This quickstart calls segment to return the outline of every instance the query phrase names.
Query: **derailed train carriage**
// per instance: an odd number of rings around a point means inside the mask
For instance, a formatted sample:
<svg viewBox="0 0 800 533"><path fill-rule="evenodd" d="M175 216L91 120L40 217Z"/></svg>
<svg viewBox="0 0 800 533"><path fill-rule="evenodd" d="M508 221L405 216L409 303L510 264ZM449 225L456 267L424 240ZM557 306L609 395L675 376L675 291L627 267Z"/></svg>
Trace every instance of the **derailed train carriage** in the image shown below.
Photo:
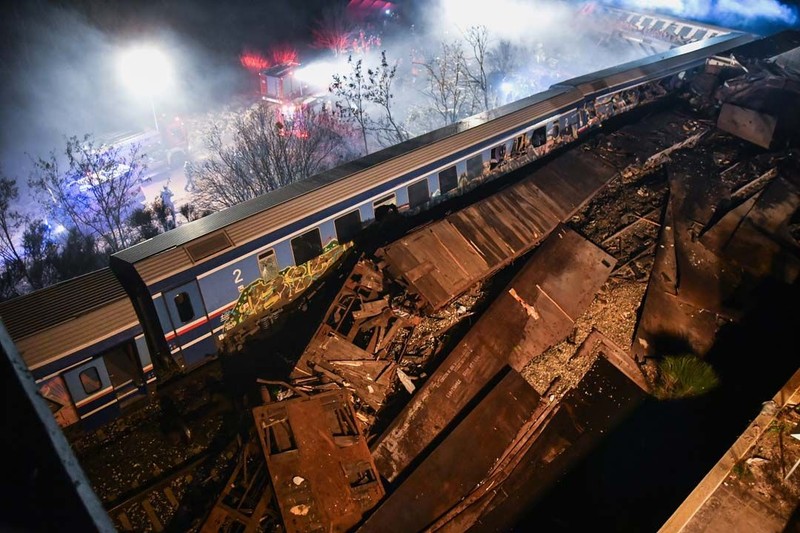
<svg viewBox="0 0 800 533"><path fill-rule="evenodd" d="M213 337L223 331L223 314L233 308L244 286L320 256L331 244L347 242L376 216L382 206L394 205L400 212L420 211L443 199L457 195L583 136L607 119L670 94L686 84L711 56L725 54L754 40L749 34L731 33L676 48L667 52L557 84L544 92L448 126L375 153L178 228L115 254L107 268L1 304L0 315L62 426L79 422L91 426L116 416L127 402L148 392L156 383L153 360L172 360L185 372L202 365L218 354Z"/></svg>

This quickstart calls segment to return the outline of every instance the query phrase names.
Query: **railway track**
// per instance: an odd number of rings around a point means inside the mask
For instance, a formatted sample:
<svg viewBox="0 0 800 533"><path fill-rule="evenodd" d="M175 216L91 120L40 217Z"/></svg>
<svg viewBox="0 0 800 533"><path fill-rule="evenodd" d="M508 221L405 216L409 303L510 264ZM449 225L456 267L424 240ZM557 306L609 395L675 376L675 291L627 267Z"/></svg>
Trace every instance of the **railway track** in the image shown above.
<svg viewBox="0 0 800 533"><path fill-rule="evenodd" d="M163 531L180 507L180 502L188 489L198 478L201 468L213 455L211 451L206 451L193 458L140 488L132 494L124 495L110 505L107 509L110 516L120 531Z"/></svg>

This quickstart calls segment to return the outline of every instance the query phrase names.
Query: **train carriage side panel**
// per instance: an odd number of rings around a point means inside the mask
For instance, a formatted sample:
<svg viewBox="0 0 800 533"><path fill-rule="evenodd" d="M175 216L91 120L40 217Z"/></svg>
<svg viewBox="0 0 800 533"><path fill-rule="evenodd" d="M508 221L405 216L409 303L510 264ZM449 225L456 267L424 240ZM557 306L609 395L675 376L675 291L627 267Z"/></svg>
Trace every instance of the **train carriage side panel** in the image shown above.
<svg viewBox="0 0 800 533"><path fill-rule="evenodd" d="M170 343L173 356L179 352L185 366L190 369L204 363L206 359L214 356L216 351L211 336L211 332L205 305L197 281L194 280L162 293L163 303L173 327L172 331L165 334L166 340Z"/></svg>
<svg viewBox="0 0 800 533"><path fill-rule="evenodd" d="M64 373L64 379L77 411L81 423L85 429L92 429L119 416L120 412L118 400L113 393L114 389L104 361L100 358L91 360L71 370Z"/></svg>
<svg viewBox="0 0 800 533"><path fill-rule="evenodd" d="M270 250L274 251L274 246L265 249L261 249L199 276L197 280L205 302L208 307L209 318L213 320L229 309L238 298L242 290L249 284L261 276L258 263L258 256L262 254L268 254Z"/></svg>
<svg viewBox="0 0 800 533"><path fill-rule="evenodd" d="M137 335L134 339L137 353L139 357L142 368L143 376L147 392L152 392L154 384L157 379L155 372L154 365L150 354L149 347L144 334Z"/></svg>
<svg viewBox="0 0 800 533"><path fill-rule="evenodd" d="M459 159L459 153L480 150L480 144L525 126L545 115L556 114L562 107L580 102L580 95L572 89L559 88L540 94L430 133L305 180L299 183L211 215L116 254L115 258L134 267L150 291L160 281L192 270L198 276L200 263L216 262L217 257L229 255L227 251L194 262L184 250L192 242L224 227L233 244L229 250L250 248L249 244L264 235L281 229L314 211L360 203L377 188L392 189L411 179L410 173L425 174L425 167L440 161ZM222 262L230 261L227 256Z"/></svg>
<svg viewBox="0 0 800 533"><path fill-rule="evenodd" d="M557 116L567 105L576 103L577 94L574 90L558 89L512 105L505 114L492 112L444 129L457 134L448 134L434 144L423 144L431 136L425 136L365 159L376 163L354 162L353 167L362 169L351 175L342 174L342 169L334 169L325 175L297 184L296 192L280 190L174 230L114 256L111 263L122 279L138 277L138 282L126 283L126 288L138 304L137 312L148 325L148 336L162 330L162 341L151 342L158 356L180 352L187 367L206 358L197 345L203 343L211 353L211 330L219 327L219 318L206 315L204 324L175 324L175 311L169 312L173 327L156 317L158 312L153 301L145 302L137 286L154 295L169 292L177 284L201 282L197 289L202 298L208 298L207 310L213 313L238 299L238 289L222 283L225 273L215 274L218 266L229 265L219 271L234 270L233 264L247 258L243 263L251 280L259 276L256 255L269 238L278 240L274 251L280 267L293 262L298 252L306 260L320 248L312 234L307 240L311 251L305 253L292 242L305 243L292 235L309 233L328 222L328 235L335 235L335 224L331 225L331 219L358 207L362 223L367 223L381 204L400 204L408 202L407 185L421 177L445 170L458 176L458 169L467 170L466 159L486 150L499 142L511 146L515 135L550 116ZM181 342L168 349L164 340L170 337ZM262 203L268 207L252 213L252 208ZM190 357L186 351L190 346L194 351ZM165 306L169 307L169 296L165 296ZM328 237L319 232L319 241ZM225 220L231 220L225 226L218 225ZM205 252L197 256L200 247Z"/></svg>

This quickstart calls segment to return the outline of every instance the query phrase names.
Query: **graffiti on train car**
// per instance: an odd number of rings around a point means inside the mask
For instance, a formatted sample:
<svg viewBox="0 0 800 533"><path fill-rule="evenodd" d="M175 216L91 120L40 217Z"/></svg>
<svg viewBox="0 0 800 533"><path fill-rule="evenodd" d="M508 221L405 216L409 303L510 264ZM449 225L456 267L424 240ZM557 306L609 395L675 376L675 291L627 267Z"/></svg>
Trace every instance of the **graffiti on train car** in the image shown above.
<svg viewBox="0 0 800 533"><path fill-rule="evenodd" d="M352 242L341 244L332 239L325 247L320 255L300 265L285 268L270 279L258 278L243 289L234 307L222 315L223 332L218 336L219 346L225 350L230 341L234 346L240 344L240 340L254 327L256 322L268 314L292 301L335 265L352 246Z"/></svg>
<svg viewBox="0 0 800 533"><path fill-rule="evenodd" d="M47 403L50 407L54 417L59 426L63 428L75 423L78 421L78 415L66 385L62 376L56 376L39 385L41 396L46 399Z"/></svg>

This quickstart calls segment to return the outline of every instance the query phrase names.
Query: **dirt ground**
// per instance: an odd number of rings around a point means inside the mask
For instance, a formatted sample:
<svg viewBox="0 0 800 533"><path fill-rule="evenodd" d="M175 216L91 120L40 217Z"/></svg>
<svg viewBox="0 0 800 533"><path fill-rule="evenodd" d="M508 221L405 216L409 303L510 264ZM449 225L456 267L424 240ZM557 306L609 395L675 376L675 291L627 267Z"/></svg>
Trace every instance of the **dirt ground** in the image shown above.
<svg viewBox="0 0 800 533"><path fill-rule="evenodd" d="M747 455L737 463L723 484L743 501L753 500L770 514L783 523L789 520L800 498L800 440L792 435L800 422L800 406L789 406L780 411L772 422L765 430Z"/></svg>

